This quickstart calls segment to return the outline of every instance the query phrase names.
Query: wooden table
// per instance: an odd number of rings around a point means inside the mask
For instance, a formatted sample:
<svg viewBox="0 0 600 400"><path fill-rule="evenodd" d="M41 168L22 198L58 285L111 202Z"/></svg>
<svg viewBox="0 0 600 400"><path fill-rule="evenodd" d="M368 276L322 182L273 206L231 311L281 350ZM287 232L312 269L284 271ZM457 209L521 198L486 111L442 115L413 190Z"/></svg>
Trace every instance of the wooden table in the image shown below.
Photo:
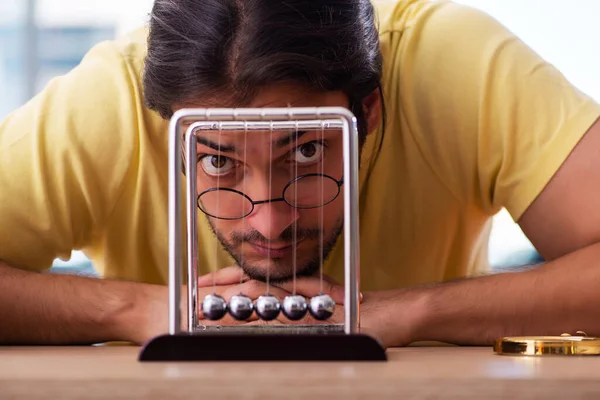
<svg viewBox="0 0 600 400"><path fill-rule="evenodd" d="M389 361L384 363L140 363L136 360L140 348L132 346L102 346L98 347L0 347L0 399L130 399L139 398L162 399L310 399L325 398L329 399L468 398L486 399L495 398L600 398L600 357L577 357L520 358L494 355L491 348L429 347L412 347L389 350Z"/></svg>

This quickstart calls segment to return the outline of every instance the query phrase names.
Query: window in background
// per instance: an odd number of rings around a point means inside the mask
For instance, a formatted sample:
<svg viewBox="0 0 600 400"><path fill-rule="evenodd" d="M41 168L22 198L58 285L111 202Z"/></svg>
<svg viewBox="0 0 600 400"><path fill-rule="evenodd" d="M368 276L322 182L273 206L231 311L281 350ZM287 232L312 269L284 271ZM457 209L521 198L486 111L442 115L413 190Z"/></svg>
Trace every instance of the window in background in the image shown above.
<svg viewBox="0 0 600 400"><path fill-rule="evenodd" d="M110 25L104 26L38 26L37 49L35 59L36 67L34 89L36 93L40 92L48 83L53 78L65 74L78 65L89 49L101 41L114 38L115 34L115 27Z"/></svg>
<svg viewBox="0 0 600 400"><path fill-rule="evenodd" d="M23 104L42 90L52 78L65 74L77 65L90 48L102 41L111 39L143 25L154 0L105 0L101 2L70 0L0 0L0 86L2 90L0 101L0 120L13 110Z"/></svg>
<svg viewBox="0 0 600 400"><path fill-rule="evenodd" d="M0 2L0 86L2 89L2 96L0 96L0 119L6 116L7 114L26 100L27 76L26 61L28 56L27 51L27 42L26 40L28 32L27 19L27 2L23 0L4 0Z"/></svg>

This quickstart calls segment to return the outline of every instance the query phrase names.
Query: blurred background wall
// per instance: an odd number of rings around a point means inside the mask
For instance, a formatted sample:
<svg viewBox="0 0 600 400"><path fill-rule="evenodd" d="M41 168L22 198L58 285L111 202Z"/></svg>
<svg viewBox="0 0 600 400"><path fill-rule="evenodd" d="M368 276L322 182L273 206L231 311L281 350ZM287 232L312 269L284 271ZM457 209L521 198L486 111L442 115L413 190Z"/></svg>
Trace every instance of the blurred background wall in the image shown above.
<svg viewBox="0 0 600 400"><path fill-rule="evenodd" d="M104 0L100 1L84 0L0 0L0 86L3 94L0 98L0 119L4 117L13 109L24 103L43 88L52 77L63 74L78 64L85 53L94 45L101 41L114 38L146 22L148 13L152 5L153 0Z"/></svg>
<svg viewBox="0 0 600 400"><path fill-rule="evenodd" d="M153 0L0 0L0 119L24 103L42 89L52 77L65 73L78 64L85 53L95 44L101 41L114 38L145 23ZM600 10L600 0L572 0L568 2L552 0L457 0L455 1L478 8L489 13L518 35L537 52L560 69L575 85L600 101L600 53L597 48L600 37L600 25L597 21ZM534 249L508 214L504 211L496 216L490 246L490 260L493 266L507 266L537 261L537 256ZM56 261L55 270L60 271L76 268L91 272L91 267L82 253L75 252L70 262Z"/></svg>

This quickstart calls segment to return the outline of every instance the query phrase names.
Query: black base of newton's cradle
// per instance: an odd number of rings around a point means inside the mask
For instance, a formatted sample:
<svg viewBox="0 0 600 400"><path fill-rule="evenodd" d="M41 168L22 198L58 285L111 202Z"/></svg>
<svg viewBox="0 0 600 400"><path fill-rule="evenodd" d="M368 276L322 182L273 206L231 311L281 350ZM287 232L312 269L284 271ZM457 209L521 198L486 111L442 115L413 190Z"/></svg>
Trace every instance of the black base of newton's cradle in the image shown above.
<svg viewBox="0 0 600 400"><path fill-rule="evenodd" d="M304 361L387 361L387 356L385 350L378 341L368 335L339 333L320 335L311 334L291 335L268 334L226 333L210 333L194 334L185 332L173 335L169 334L155 337L144 345L139 355L139 361L145 362L152 361Z"/></svg>

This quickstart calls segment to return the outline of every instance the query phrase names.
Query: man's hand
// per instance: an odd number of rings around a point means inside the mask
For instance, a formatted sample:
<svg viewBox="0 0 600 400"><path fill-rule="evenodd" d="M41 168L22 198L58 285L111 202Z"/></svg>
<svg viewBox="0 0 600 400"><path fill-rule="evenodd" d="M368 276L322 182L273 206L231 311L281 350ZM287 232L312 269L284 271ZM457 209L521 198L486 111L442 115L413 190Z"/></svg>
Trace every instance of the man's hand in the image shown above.
<svg viewBox="0 0 600 400"><path fill-rule="evenodd" d="M287 296L293 293L304 296L308 299L321 293L329 294L337 305L334 315L326 321L320 321L313 318L308 312L302 320L294 321L287 319L282 312L275 321L263 321L258 319L255 313L249 321L238 321L229 316L217 321L211 321L203 318L201 312L199 316L204 325L259 324L336 324L344 322L344 306L345 294L344 287L330 277L324 275L322 283L320 277L302 277L282 284L270 285L269 290L271 294L276 296L282 301ZM407 325L390 332L390 307L395 307L399 304L397 292L392 293L382 292L370 292L365 295L360 295L361 332L368 334L378 339L384 347L399 343L404 344L410 341ZM260 296L266 294L266 283L249 279L238 266L231 266L210 274L204 275L198 279L198 297L200 302L204 296L215 292L229 301L232 296L242 293L254 300Z"/></svg>
<svg viewBox="0 0 600 400"><path fill-rule="evenodd" d="M168 288L163 286L147 285L139 285L135 293L135 310L118 319L118 323L123 333L122 340L132 341L137 344L142 344L156 336L164 334L168 331ZM215 293L229 301L233 296L242 293L254 300L266 293L266 283L250 279L244 274L242 269L236 266L232 266L198 278L198 302L201 303L205 296ZM214 325L294 323L310 324L321 323L336 323L344 321L344 289L331 278L324 275L323 280L323 292L329 294L338 306L333 317L327 321L317 321L307 313L307 317L300 321L290 321L281 313L277 320L267 322L258 319L255 312L249 320L243 321L236 320L228 314L223 318L217 321L211 321L203 317L201 307L197 309L200 322L205 325ZM296 280L296 293L310 298L321 293L320 278L301 278ZM282 285L270 285L269 290L270 294L277 296L281 301L293 292L293 286L291 282ZM181 294L182 326L185 330L187 326L187 286L182 286Z"/></svg>
<svg viewBox="0 0 600 400"><path fill-rule="evenodd" d="M200 303L206 295L215 293L229 301L234 295L243 294L254 300L267 292L267 283L250 279L244 274L242 269L236 266L231 266L203 276L198 279L198 299ZM321 289L321 280L317 277L304 277L296 279L296 294L309 298L318 295L322 292L330 295L339 307L336 307L336 313L332 319L326 322L341 320L343 323L344 288L328 276L323 276L323 284ZM219 321L210 321L204 318L199 309L199 317L204 325L223 325L257 323L266 323L266 321L259 320L255 313L246 321L238 321L228 315ZM270 294L276 296L281 302L287 296L292 294L294 287L291 281L284 284L270 285L268 289ZM292 323L296 324L319 323L324 322L315 320L309 316L299 321L290 321L281 313L277 320L268 323Z"/></svg>

